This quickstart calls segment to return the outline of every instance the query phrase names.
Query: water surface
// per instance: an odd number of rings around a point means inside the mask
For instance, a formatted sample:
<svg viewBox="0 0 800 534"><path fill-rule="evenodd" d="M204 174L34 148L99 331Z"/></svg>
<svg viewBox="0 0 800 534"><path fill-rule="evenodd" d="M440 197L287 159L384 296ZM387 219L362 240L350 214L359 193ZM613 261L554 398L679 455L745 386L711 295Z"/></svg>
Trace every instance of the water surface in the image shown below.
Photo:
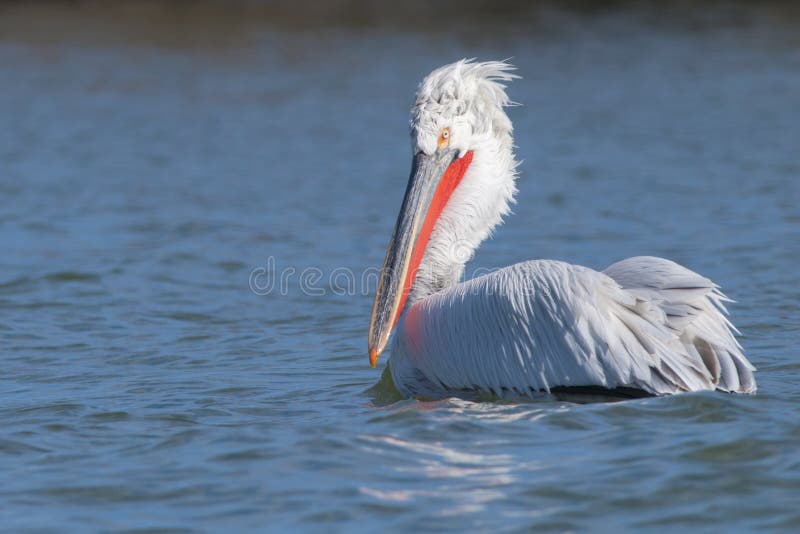
<svg viewBox="0 0 800 534"><path fill-rule="evenodd" d="M0 377L0 524L12 531L220 530L298 527L302 530L631 530L645 527L710 531L800 528L800 429L797 346L800 339L800 18L794 9L771 4L668 12L628 8L569 10L551 8L516 16L457 18L447 27L400 18L283 18L269 11L176 7L122 11L66 5L0 6L0 342L4 367ZM556 258L600 269L626 256L663 255L709 276L738 302L731 308L746 352L759 369L756 397L706 393L606 404L389 401L369 390L381 374L367 366L366 331L372 295L360 285L346 295L329 284L336 268L362 273L380 265L410 168L407 116L417 81L440 64L471 56L487 59L512 57L522 77L509 88L522 172L515 213L480 250L469 272L533 258ZM251 274L272 262L288 281L265 295L251 289ZM316 283L299 277L309 267L323 273Z"/></svg>

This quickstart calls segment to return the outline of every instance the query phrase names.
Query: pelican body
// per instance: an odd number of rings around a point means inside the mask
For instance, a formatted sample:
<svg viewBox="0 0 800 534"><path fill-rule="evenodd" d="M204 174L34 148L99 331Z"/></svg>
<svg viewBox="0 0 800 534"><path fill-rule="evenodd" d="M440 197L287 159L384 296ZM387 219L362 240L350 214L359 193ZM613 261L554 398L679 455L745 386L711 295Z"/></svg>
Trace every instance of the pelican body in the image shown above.
<svg viewBox="0 0 800 534"><path fill-rule="evenodd" d="M433 70L418 87L410 123L413 156L411 173L397 222L387 250L372 309L368 343L370 363L373 367L395 330L388 370L396 387L404 396L434 398L474 392L501 396L535 396L564 389L637 392L649 396L703 390L755 393L754 369L735 338L736 328L727 320L724 302L729 301L712 281L669 260L655 257L637 257L620 261L602 272L558 261L532 259L461 283L465 264L507 213L516 191L517 163L513 154L512 124L504 109L510 104L504 85L516 77L510 63L461 61Z"/></svg>

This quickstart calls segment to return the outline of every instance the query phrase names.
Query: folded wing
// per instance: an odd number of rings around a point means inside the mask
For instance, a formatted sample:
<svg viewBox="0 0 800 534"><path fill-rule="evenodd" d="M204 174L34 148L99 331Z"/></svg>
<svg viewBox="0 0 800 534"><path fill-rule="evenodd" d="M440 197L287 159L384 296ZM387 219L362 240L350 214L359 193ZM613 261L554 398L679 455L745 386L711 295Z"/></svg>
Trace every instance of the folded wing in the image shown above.
<svg viewBox="0 0 800 534"><path fill-rule="evenodd" d="M674 262L662 258L644 256L626 259L610 266L604 272L632 294L655 303L665 312L668 325L675 331L687 352L699 354L710 374L715 387L726 392L753 393L756 389L753 373L755 369L742 353L741 347L733 335L738 332L727 318L724 302L731 302L712 281Z"/></svg>
<svg viewBox="0 0 800 534"><path fill-rule="evenodd" d="M608 275L586 268L555 261L527 261L469 281L419 301L407 311L396 336L390 367L395 384L406 395L427 395L458 390L479 390L501 395L528 395L558 387L595 386L606 388L636 388L656 395L717 388L735 391L753 391L752 370L729 331L730 325L715 307L722 298L714 286L682 283L675 277L668 290L673 291L668 300L654 282L635 277L636 264L615 264ZM734 389L731 364L739 381Z"/></svg>

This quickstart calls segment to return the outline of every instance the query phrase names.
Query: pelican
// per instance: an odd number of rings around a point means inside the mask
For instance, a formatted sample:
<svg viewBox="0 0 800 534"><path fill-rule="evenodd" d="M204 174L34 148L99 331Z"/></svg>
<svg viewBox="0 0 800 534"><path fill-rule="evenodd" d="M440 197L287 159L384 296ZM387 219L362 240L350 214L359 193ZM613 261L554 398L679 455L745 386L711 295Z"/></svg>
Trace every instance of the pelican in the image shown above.
<svg viewBox="0 0 800 534"><path fill-rule="evenodd" d="M372 308L368 337L369 360L372 368L395 330L387 371L398 391L406 397L439 398L474 392L502 397L532 397L562 391L600 391L630 395L664 395L703 390L750 393L755 391L754 369L733 335L739 333L728 319L724 302L730 301L712 281L666 258L636 257L619 261L601 272L559 261L535 260L519 263L461 283L466 262L507 213L516 191L517 164L512 137L512 124L504 109L510 104L505 85L517 77L509 62L462 60L434 70L419 84L410 122L413 161L405 195L385 257Z"/></svg>

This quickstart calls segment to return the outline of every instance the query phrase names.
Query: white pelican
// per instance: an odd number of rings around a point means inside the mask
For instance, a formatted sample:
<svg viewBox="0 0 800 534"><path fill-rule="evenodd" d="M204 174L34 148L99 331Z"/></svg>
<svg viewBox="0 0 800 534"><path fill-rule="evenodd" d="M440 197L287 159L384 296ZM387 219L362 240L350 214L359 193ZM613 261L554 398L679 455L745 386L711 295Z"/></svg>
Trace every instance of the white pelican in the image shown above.
<svg viewBox="0 0 800 534"><path fill-rule="evenodd" d="M671 261L654 257L635 257L618 262L602 272L557 261L529 260L459 284L466 262L507 212L514 195L517 163L513 152L512 125L503 108L509 105L504 83L516 78L509 63L462 60L431 72L419 86L410 122L413 161L407 189L386 254L372 309L368 343L370 363L373 367L397 326L388 367L395 385L402 395L433 398L476 391L499 396L532 396L561 391L610 391L627 395L660 395L701 390L753 393L756 388L752 367L732 333L737 331L724 315L726 298L713 282Z"/></svg>

